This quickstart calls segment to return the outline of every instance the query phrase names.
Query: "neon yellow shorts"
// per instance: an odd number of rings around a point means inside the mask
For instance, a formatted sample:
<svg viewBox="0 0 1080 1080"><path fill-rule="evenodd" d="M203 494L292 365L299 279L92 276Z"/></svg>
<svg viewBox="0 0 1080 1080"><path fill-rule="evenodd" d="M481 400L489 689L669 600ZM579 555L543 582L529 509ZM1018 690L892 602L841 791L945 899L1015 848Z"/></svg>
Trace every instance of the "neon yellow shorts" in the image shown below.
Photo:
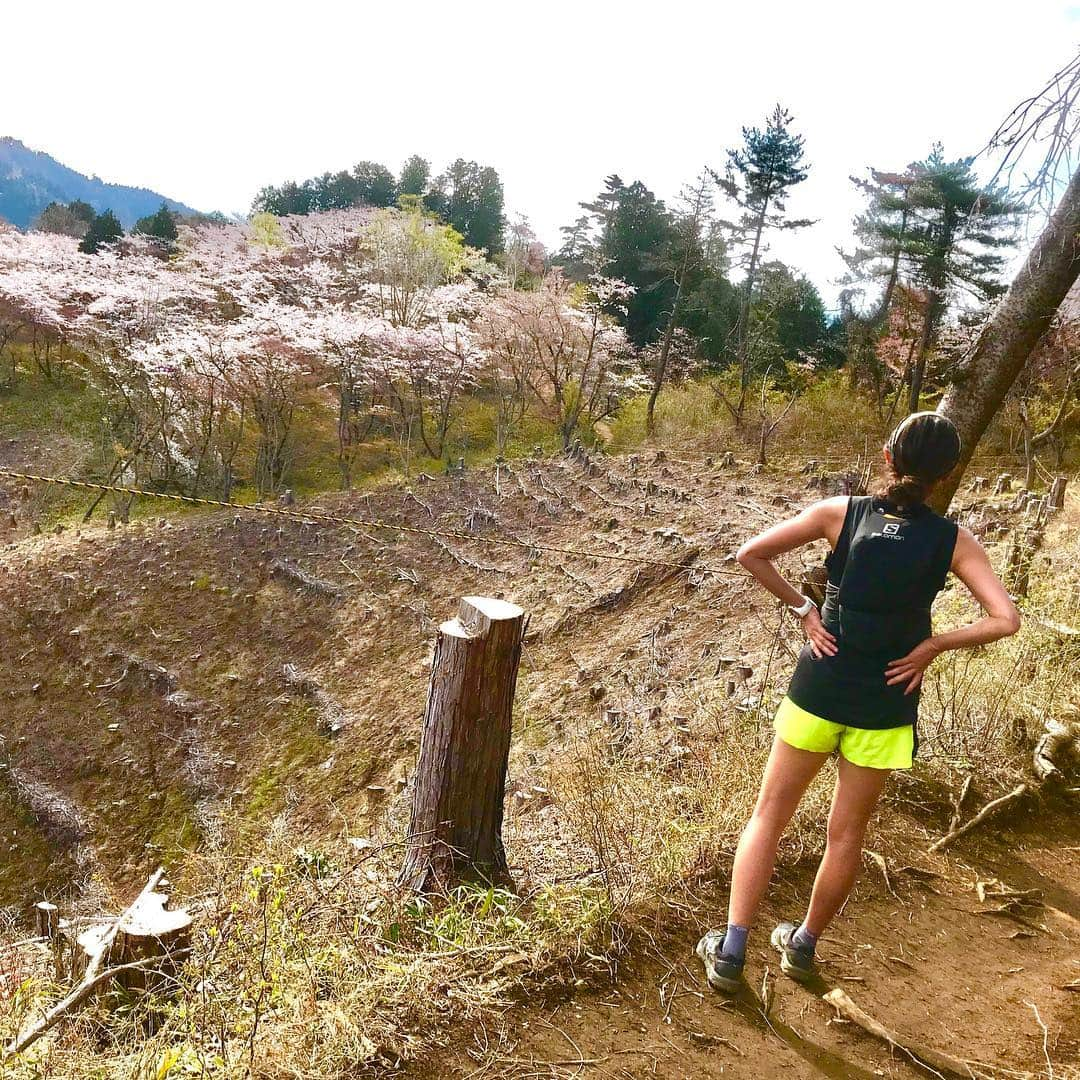
<svg viewBox="0 0 1080 1080"><path fill-rule="evenodd" d="M782 741L796 748L813 752L830 753L836 750L852 764L877 769L911 769L913 756L913 726L907 725L886 729L862 729L832 722L807 712L785 696L778 709L774 724L776 733Z"/></svg>

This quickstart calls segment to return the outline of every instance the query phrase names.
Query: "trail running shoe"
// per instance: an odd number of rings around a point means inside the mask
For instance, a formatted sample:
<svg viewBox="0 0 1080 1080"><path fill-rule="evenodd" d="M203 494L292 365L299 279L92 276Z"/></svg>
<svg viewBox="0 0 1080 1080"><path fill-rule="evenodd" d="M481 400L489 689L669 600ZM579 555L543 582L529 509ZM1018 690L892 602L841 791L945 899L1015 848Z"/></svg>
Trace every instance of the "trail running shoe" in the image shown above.
<svg viewBox="0 0 1080 1080"><path fill-rule="evenodd" d="M780 953L781 959L780 964L782 972L799 983L805 983L813 979L817 973L813 954L790 945L790 939L797 929L796 925L790 922L782 922L773 931L770 940L773 947Z"/></svg>
<svg viewBox="0 0 1080 1080"><path fill-rule="evenodd" d="M704 964L708 984L714 989L728 993L736 993L742 985L742 963L723 957L721 952L725 935L724 929L708 931L699 941L695 951Z"/></svg>

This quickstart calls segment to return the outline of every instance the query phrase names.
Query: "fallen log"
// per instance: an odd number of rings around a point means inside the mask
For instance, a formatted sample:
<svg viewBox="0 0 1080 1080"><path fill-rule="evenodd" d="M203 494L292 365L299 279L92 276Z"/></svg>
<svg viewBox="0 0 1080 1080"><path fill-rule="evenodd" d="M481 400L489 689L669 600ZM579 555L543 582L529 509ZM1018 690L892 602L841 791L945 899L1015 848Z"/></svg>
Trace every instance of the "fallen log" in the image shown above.
<svg viewBox="0 0 1080 1080"><path fill-rule="evenodd" d="M321 685L313 676L291 663L283 665L283 675L286 686L312 701L318 713L320 730L325 734L336 735L351 722L352 717Z"/></svg>
<svg viewBox="0 0 1080 1080"><path fill-rule="evenodd" d="M544 632L545 636L562 632L584 616L612 612L625 606L649 590L663 585L693 568L693 564L700 554L701 548L693 544L681 552L679 560L668 565L652 566L634 572L627 582L600 596L585 606L566 611Z"/></svg>
<svg viewBox="0 0 1080 1080"><path fill-rule="evenodd" d="M316 577L285 559L276 559L270 563L270 571L271 575L289 582L307 591L335 601L343 601L347 595L345 590L333 583Z"/></svg>

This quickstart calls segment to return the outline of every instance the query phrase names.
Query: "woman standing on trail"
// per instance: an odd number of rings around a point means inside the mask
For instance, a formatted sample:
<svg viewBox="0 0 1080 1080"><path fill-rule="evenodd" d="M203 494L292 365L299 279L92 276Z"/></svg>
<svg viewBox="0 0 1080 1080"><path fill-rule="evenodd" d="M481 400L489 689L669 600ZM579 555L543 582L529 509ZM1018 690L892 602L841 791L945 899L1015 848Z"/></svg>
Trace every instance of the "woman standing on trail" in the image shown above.
<svg viewBox="0 0 1080 1080"><path fill-rule="evenodd" d="M816 876L808 910L801 925L783 922L772 932L771 943L781 954L781 970L800 982L813 977L815 944L848 896L860 868L865 831L891 770L910 768L917 745L915 729L920 684L927 667L942 651L972 647L1016 633L1020 620L1016 608L992 568L986 553L971 533L930 509L924 501L932 488L956 466L960 451L959 433L946 417L926 412L909 415L892 433L883 451L889 479L876 496L826 498L743 544L737 560L770 592L786 603L802 622L808 639L775 720L776 733L753 814L743 832L734 858L727 928L708 932L696 947L712 987L733 993L740 986L748 932L772 874L778 842L808 786L832 752L839 751L837 780L828 822L826 849ZM771 561L777 556L824 537L830 544L826 598L821 611L783 578ZM963 582L987 614L962 629L933 635L929 608L951 569Z"/></svg>

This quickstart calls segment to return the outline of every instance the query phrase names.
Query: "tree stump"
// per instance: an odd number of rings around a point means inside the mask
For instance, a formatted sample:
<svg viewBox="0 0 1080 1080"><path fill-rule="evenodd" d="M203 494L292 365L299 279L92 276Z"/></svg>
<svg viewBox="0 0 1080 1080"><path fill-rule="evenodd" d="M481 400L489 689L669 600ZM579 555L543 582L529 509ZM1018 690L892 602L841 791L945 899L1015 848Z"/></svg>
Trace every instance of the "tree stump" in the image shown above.
<svg viewBox="0 0 1080 1080"><path fill-rule="evenodd" d="M157 890L156 882L153 887L146 889L121 917L117 926L112 923L90 927L76 939L82 955L76 954L75 963L85 968L115 966L156 957L161 959L158 965L124 971L117 975L117 982L127 989L155 992L167 984L177 968L173 956L180 950L189 948L192 918L185 909L168 910L169 896Z"/></svg>
<svg viewBox="0 0 1080 1080"><path fill-rule="evenodd" d="M1064 509L1064 501L1067 479L1065 476L1058 476L1053 480L1049 495L1049 505L1052 509L1059 510Z"/></svg>
<svg viewBox="0 0 1080 1080"><path fill-rule="evenodd" d="M35 906L36 936L48 942L52 942L57 936L59 931L59 915L58 906L47 901L40 901Z"/></svg>
<svg viewBox="0 0 1080 1080"><path fill-rule="evenodd" d="M477 879L506 884L510 878L501 836L506 778L511 734L511 715L524 628L524 610L499 599L473 596L462 599L457 618L443 622L438 631L419 754L405 860L398 883L418 891L447 887L461 879Z"/></svg>
<svg viewBox="0 0 1080 1080"><path fill-rule="evenodd" d="M1010 474L1004 473L997 477L993 493L999 495L1011 492L1012 488L1012 478Z"/></svg>

